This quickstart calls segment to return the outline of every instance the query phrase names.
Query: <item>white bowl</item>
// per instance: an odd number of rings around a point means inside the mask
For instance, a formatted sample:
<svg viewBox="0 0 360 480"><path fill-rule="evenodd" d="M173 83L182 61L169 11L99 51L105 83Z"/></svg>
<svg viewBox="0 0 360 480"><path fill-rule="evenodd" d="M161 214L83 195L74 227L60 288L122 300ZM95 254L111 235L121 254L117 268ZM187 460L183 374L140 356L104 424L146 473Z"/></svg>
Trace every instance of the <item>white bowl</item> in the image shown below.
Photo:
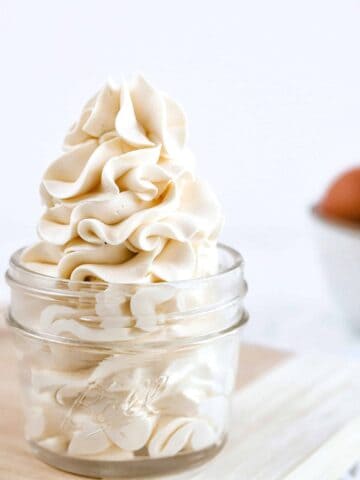
<svg viewBox="0 0 360 480"><path fill-rule="evenodd" d="M335 302L348 321L356 328L360 330L360 226L350 222L329 219L321 215L313 207L312 212L312 216L321 263L330 292Z"/></svg>

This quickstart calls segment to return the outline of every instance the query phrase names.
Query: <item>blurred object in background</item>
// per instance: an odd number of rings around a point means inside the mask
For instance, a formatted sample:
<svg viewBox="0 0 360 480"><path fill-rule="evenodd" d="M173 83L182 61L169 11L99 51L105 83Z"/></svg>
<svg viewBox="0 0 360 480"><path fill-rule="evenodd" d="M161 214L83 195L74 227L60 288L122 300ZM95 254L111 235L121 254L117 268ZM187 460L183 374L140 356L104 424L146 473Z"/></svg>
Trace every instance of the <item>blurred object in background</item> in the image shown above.
<svg viewBox="0 0 360 480"><path fill-rule="evenodd" d="M338 307L340 315L344 315L353 327L360 331L360 168L353 168L340 175L330 186L321 200L312 210L312 215L314 222L320 258L328 287L331 295Z"/></svg>
<svg viewBox="0 0 360 480"><path fill-rule="evenodd" d="M340 175L330 186L317 207L317 211L322 215L331 219L335 219L354 222L356 227L360 228L360 168L353 168Z"/></svg>

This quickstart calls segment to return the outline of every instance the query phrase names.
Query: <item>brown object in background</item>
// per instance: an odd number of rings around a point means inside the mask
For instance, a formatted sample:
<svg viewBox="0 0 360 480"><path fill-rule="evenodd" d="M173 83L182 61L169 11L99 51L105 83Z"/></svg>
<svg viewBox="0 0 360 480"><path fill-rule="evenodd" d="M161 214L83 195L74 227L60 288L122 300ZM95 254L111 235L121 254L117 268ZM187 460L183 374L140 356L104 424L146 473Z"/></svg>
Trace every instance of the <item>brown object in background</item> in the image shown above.
<svg viewBox="0 0 360 480"><path fill-rule="evenodd" d="M320 202L317 208L319 213L325 216L343 220L347 220L360 223L360 166L347 171L336 179L329 188Z"/></svg>

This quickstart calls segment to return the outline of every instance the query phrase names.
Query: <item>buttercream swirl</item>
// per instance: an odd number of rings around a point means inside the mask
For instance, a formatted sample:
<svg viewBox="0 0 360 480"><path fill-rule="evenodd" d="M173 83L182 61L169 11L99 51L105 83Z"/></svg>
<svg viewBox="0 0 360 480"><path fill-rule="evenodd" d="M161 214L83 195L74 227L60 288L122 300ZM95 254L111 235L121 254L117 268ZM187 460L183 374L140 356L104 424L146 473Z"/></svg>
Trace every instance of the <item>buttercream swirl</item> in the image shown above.
<svg viewBox="0 0 360 480"><path fill-rule="evenodd" d="M222 219L217 199L207 185L195 177L193 170L193 156L186 146L186 121L182 109L166 95L156 90L143 77L139 76L129 84L123 83L120 87L108 83L85 105L78 120L64 138L64 153L52 163L44 174L41 185L41 195L46 207L38 226L40 241L25 251L22 258L28 268L53 277L76 280L91 280L120 283L175 281L214 273L217 267L216 242Z"/></svg>

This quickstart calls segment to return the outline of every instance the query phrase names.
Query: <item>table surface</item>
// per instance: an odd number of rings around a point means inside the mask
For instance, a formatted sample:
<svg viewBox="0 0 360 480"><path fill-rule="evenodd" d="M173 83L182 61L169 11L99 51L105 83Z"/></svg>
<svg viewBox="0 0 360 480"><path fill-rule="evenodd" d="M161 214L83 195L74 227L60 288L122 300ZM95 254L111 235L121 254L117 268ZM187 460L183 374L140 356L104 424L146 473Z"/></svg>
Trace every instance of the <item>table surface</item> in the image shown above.
<svg viewBox="0 0 360 480"><path fill-rule="evenodd" d="M260 346L243 345L240 371L237 388L234 398L234 421L229 441L223 453L201 474L191 478L211 480L219 477L228 480L281 480L338 480L360 457L360 422L356 417L360 412L355 398L359 399L360 385L360 368L356 365L345 365L337 359L311 356L302 357ZM15 356L8 333L0 330L0 436L0 480L42 480L75 479L79 477L55 470L42 463L32 456L23 438L21 404L17 381Z"/></svg>

